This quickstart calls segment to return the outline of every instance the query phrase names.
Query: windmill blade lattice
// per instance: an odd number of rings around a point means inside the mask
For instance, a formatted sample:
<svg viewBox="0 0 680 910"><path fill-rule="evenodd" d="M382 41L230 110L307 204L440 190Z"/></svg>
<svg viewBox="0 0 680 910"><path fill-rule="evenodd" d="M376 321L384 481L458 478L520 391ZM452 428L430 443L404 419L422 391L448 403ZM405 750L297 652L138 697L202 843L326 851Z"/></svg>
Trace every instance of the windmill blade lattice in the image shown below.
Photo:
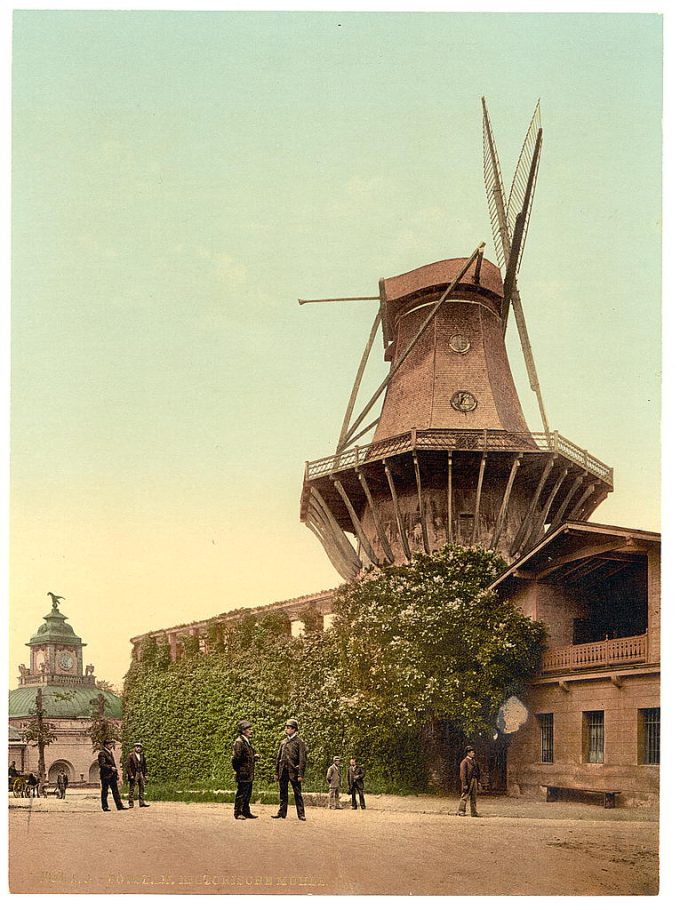
<svg viewBox="0 0 680 910"><path fill-rule="evenodd" d="M495 250L499 267L504 270L510 255L511 235L508 226L506 198L497 151L486 104L485 98L482 98L483 114L483 146L484 180L491 222Z"/></svg>
<svg viewBox="0 0 680 910"><path fill-rule="evenodd" d="M533 155L538 143L538 155L540 160L540 152L539 133L541 129L540 98L537 103L528 128L514 174L506 209L507 217L508 231L512 242L517 217L523 208L531 174L531 167ZM517 266L518 271L520 266L530 217L536 183L536 174L534 174L530 191L529 201L524 220L524 230L520 245Z"/></svg>

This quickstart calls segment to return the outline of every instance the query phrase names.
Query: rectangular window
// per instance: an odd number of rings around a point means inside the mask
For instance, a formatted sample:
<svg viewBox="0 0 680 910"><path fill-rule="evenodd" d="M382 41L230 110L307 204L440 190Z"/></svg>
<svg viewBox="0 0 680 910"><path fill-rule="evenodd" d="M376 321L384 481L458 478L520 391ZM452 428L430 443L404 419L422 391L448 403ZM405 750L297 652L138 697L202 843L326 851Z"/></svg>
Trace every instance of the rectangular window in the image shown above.
<svg viewBox="0 0 680 910"><path fill-rule="evenodd" d="M592 711L590 712L584 712L584 745L585 761L589 763L604 763L604 711Z"/></svg>
<svg viewBox="0 0 680 910"><path fill-rule="evenodd" d="M541 762L550 763L554 762L553 741L553 713L538 714L538 719L540 727L541 743Z"/></svg>
<svg viewBox="0 0 680 910"><path fill-rule="evenodd" d="M660 764L660 708L648 708L639 710L640 722L639 728L640 734L640 763L645 764Z"/></svg>

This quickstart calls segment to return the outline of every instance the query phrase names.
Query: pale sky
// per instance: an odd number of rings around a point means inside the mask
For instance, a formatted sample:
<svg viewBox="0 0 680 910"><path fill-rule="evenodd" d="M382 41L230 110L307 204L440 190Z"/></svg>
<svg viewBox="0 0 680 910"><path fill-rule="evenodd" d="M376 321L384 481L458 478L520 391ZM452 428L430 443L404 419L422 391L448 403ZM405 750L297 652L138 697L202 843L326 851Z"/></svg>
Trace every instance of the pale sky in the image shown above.
<svg viewBox="0 0 680 910"><path fill-rule="evenodd" d="M333 452L358 361L376 309L373 303L297 305L297 297L376 295L378 280L442 258L469 255L481 240L495 258L483 184L480 96L487 96L507 188L536 99L540 96L545 143L519 285L551 427L614 467L615 490L592 520L658 531L659 509L661 130L661 17L648 15L21 12L14 14L13 250L10 583L11 605L10 680L28 656L24 645L50 607L47 590L64 595L62 610L88 645L85 655L100 677L119 682L129 663L129 637L149 630L317 591L341 583L315 537L298 520L304 462ZM530 428L540 431L540 419L525 380L513 325L509 331L511 357ZM363 398L367 399L386 369L377 356Z"/></svg>

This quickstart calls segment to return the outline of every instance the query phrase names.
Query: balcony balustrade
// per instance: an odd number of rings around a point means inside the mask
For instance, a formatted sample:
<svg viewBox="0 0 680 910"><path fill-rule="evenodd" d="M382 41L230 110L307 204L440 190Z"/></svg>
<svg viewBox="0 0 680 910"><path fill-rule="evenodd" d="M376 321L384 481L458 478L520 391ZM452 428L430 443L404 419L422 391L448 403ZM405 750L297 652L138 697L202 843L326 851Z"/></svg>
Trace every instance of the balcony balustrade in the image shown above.
<svg viewBox="0 0 680 910"><path fill-rule="evenodd" d="M305 483L318 478L416 449L424 450L475 451L555 452L612 486L614 470L557 432L519 434L501 430L414 429L413 431L361 446L357 446L335 455L308 462L305 471Z"/></svg>
<svg viewBox="0 0 680 910"><path fill-rule="evenodd" d="M569 670L573 671L598 667L622 666L635 664L646 663L648 651L647 634L580 644L549 650L544 655L542 665L542 673L546 674Z"/></svg>

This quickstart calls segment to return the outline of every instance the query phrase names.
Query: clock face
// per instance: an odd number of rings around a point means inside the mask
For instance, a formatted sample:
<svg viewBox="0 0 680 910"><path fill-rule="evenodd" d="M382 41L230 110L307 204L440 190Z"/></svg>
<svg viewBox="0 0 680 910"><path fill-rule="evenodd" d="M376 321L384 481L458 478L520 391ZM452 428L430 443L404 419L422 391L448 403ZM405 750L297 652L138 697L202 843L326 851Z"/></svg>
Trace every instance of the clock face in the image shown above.
<svg viewBox="0 0 680 910"><path fill-rule="evenodd" d="M58 662L61 669L65 670L69 670L73 667L74 661L73 656L69 652L63 651L59 653Z"/></svg>
<svg viewBox="0 0 680 910"><path fill-rule="evenodd" d="M454 409L464 412L468 412L474 410L477 406L477 401L474 395L470 392L466 390L459 390L451 397L451 404Z"/></svg>
<svg viewBox="0 0 680 910"><path fill-rule="evenodd" d="M467 353L470 350L471 346L470 340L463 333L454 333L449 340L449 347L454 353L463 354Z"/></svg>

